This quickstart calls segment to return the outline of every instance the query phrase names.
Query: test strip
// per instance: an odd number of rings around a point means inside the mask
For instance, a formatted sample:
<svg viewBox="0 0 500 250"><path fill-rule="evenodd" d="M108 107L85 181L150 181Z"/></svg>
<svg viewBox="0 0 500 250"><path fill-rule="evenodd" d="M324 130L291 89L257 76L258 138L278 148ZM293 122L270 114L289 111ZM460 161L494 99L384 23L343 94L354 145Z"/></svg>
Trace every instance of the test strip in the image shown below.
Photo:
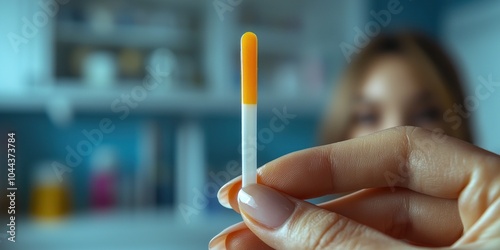
<svg viewBox="0 0 500 250"><path fill-rule="evenodd" d="M257 175L257 95L258 45L257 36L251 32L246 32L241 39L241 80L242 102L242 186L244 187L250 184L256 183Z"/></svg>

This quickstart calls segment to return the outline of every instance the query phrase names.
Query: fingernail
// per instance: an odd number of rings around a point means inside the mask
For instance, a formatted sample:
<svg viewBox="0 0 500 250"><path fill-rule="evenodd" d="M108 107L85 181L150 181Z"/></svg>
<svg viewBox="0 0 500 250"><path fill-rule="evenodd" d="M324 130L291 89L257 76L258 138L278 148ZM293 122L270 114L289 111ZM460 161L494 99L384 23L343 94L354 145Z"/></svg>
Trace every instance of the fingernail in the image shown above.
<svg viewBox="0 0 500 250"><path fill-rule="evenodd" d="M221 187L217 194L217 198L218 198L220 204L225 207L230 209L231 207L229 202L228 195L230 188L234 185L232 184L234 183L231 182L227 183Z"/></svg>
<svg viewBox="0 0 500 250"><path fill-rule="evenodd" d="M275 229L281 226L292 214L295 208L294 203L277 191L271 188L258 184L254 184L244 188L239 192L238 197L240 204L240 210L257 222L269 228Z"/></svg>
<svg viewBox="0 0 500 250"><path fill-rule="evenodd" d="M226 249L225 243L228 235L234 232L239 231L246 228L245 224L243 223L238 223L224 230L213 238L209 243L209 249L217 250L222 249Z"/></svg>

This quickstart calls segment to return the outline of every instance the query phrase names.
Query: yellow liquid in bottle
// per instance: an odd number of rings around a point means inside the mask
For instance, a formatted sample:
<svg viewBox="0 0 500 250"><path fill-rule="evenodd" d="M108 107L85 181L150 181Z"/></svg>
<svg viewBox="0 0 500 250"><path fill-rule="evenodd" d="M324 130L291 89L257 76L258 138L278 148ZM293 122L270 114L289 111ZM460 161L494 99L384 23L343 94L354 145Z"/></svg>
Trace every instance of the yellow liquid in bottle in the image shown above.
<svg viewBox="0 0 500 250"><path fill-rule="evenodd" d="M41 185L34 188L31 199L31 212L34 217L41 220L52 220L62 218L70 212L71 205L70 198L70 194L67 187L60 185Z"/></svg>

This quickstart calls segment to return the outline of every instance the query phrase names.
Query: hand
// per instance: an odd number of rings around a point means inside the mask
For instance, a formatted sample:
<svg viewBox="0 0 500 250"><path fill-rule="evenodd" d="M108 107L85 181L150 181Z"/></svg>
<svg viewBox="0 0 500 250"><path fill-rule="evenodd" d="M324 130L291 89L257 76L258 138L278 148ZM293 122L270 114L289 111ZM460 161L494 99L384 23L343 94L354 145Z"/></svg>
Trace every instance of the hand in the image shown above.
<svg viewBox="0 0 500 250"><path fill-rule="evenodd" d="M241 191L241 177L231 181L219 190L219 202L241 213L244 223L239 223L223 231L210 242L210 248L227 249L335 249L380 248L410 249L419 246L435 247L444 246L459 247L463 249L500 249L500 156L457 139L445 136L438 138L431 131L410 127L400 127L387 130L364 137L292 153L269 163L258 170L258 184L248 186ZM331 194L355 191L355 193L316 206L303 200Z"/></svg>

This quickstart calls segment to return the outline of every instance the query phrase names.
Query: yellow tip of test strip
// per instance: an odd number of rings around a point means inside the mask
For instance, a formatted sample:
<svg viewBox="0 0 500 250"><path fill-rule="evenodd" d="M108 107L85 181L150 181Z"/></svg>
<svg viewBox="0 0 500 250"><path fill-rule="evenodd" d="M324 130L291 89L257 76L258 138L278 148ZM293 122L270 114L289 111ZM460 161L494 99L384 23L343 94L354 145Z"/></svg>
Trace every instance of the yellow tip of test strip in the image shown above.
<svg viewBox="0 0 500 250"><path fill-rule="evenodd" d="M244 187L250 184L256 183L257 175L257 139L257 82L258 76L257 72L258 68L258 43L257 36L251 32L246 32L241 39L241 74L242 108L242 186Z"/></svg>
<svg viewBox="0 0 500 250"><path fill-rule="evenodd" d="M257 104L257 74L258 62L257 58L258 50L258 44L257 37L254 33L250 32L246 32L241 39L241 70L242 92L242 104Z"/></svg>

